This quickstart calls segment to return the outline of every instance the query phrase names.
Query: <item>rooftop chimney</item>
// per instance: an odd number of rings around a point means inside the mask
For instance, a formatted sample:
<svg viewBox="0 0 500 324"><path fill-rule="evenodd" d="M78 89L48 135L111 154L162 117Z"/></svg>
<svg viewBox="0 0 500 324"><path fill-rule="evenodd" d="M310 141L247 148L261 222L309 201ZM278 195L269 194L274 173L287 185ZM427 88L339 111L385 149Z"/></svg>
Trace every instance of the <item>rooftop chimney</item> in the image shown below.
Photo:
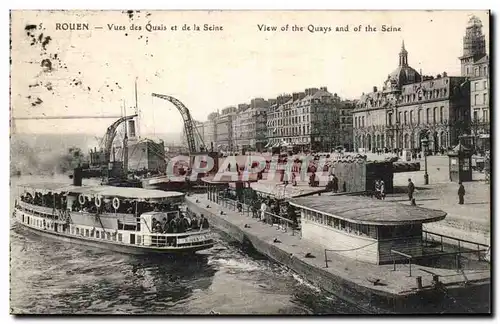
<svg viewBox="0 0 500 324"><path fill-rule="evenodd" d="M375 85L373 88L373 92L375 92L376 93L378 89L377 88Z"/></svg>

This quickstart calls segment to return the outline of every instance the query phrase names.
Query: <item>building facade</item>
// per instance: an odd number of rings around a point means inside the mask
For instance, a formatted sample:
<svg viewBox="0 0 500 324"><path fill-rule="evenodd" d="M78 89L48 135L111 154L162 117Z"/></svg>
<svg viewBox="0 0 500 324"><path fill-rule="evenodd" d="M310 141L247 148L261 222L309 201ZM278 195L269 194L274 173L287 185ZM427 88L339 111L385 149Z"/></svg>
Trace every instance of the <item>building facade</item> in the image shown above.
<svg viewBox="0 0 500 324"><path fill-rule="evenodd" d="M208 121L203 122L203 126L204 132L203 139L206 146L209 151L213 146L214 150L215 150L217 143L217 132L216 121L218 117L219 116L217 112L213 112L208 115L207 120Z"/></svg>
<svg viewBox="0 0 500 324"><path fill-rule="evenodd" d="M355 101L348 100L340 101L339 110L340 118L339 141L339 146L343 146L347 151L353 151L353 112L356 105Z"/></svg>
<svg viewBox="0 0 500 324"><path fill-rule="evenodd" d="M339 143L340 118L339 114L340 98L328 92L326 87L321 87L320 89L314 88L307 89L303 92L278 97L276 103L270 109L267 122L268 132L268 147L277 147L282 146L295 147L300 150L325 151L329 151L335 148Z"/></svg>
<svg viewBox="0 0 500 324"><path fill-rule="evenodd" d="M469 20L463 40L463 54L460 58L461 64L462 76L469 77L471 84L470 100L471 102L470 112L471 120L471 132L474 137L490 133L490 98L489 59L486 50L486 44L485 37L482 31L483 24L478 18L473 16Z"/></svg>
<svg viewBox="0 0 500 324"><path fill-rule="evenodd" d="M458 143L458 137L466 132L471 119L468 112L470 105L470 90L469 83L465 77L449 77L445 72L436 76L423 76L408 65L408 55L403 42L399 57L398 67L385 80L382 92L375 86L372 92L362 95L353 113L354 139L355 150L374 151L378 149L420 149L422 136L428 137L431 150L436 151L448 148Z"/></svg>
<svg viewBox="0 0 500 324"><path fill-rule="evenodd" d="M217 151L225 151L234 152L234 147L233 124L235 121L237 113L237 107L228 107L221 110L221 112L215 121L215 128L217 136L216 141L216 145L214 146Z"/></svg>
<svg viewBox="0 0 500 324"><path fill-rule="evenodd" d="M267 113L270 103L262 98L256 98L251 100L251 104L239 104L236 119L233 130L235 141L235 146L237 150L243 149L261 151L267 143Z"/></svg>

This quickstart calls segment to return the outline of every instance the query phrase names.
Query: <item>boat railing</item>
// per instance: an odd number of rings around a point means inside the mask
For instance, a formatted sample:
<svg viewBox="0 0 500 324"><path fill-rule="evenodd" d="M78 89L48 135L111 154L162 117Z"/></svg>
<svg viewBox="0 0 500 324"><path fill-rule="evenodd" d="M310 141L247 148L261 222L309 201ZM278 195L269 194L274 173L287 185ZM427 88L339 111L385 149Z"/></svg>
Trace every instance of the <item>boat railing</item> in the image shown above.
<svg viewBox="0 0 500 324"><path fill-rule="evenodd" d="M300 230L298 230L298 224L291 220L286 218L266 211L262 216L262 210L251 205L239 201L224 197L221 194L219 197L219 203L221 206L240 213L249 217L262 219L267 224L271 226L276 226L278 230L281 230L285 232L290 232L294 236L298 232L300 235Z"/></svg>
<svg viewBox="0 0 500 324"><path fill-rule="evenodd" d="M157 247L182 247L198 245L213 239L213 235L210 230L192 230L192 231L181 233L137 233L142 239L136 241L136 245L144 246Z"/></svg>
<svg viewBox="0 0 500 324"><path fill-rule="evenodd" d="M47 207L30 204L25 202L19 201L16 207L21 209L34 214L35 215L42 215L51 217L55 217L57 219L65 219L66 217L61 218L62 213L79 213L84 214L95 215L98 213L94 213L81 210L79 211L72 211ZM111 215L118 216L118 218L123 218L130 217L131 214L111 212L102 212L98 214L102 216ZM58 209L60 212L56 212Z"/></svg>
<svg viewBox="0 0 500 324"><path fill-rule="evenodd" d="M54 213L54 208L47 207L30 204L22 201L19 201L17 207L28 212L30 212L36 215L41 214L53 217L57 217L57 214Z"/></svg>

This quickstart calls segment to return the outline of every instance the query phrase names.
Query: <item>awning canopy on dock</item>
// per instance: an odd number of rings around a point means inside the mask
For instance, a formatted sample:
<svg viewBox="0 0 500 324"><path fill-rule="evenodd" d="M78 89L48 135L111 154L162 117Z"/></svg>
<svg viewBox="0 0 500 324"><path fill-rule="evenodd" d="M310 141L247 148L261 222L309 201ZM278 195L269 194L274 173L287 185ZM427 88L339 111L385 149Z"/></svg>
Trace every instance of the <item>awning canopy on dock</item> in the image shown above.
<svg viewBox="0 0 500 324"><path fill-rule="evenodd" d="M281 182L273 181L265 181L261 180L256 183L253 183L250 185L252 189L259 193L279 199L287 199L324 192L326 187L310 187L307 183L305 184L301 183L300 185L296 186L289 184L285 186L285 184Z"/></svg>
<svg viewBox="0 0 500 324"><path fill-rule="evenodd" d="M239 183L258 182L258 176L256 173L242 172L239 173L235 172L225 172L223 173L219 173L216 175L202 178L202 181L208 184L220 184Z"/></svg>
<svg viewBox="0 0 500 324"><path fill-rule="evenodd" d="M35 184L25 184L19 186L25 189L42 193L43 194L50 193L72 193L90 195L125 198L142 200L143 199L156 199L179 198L184 196L184 193L173 191L166 191L145 189L141 188L125 187L103 186L75 186L70 184L58 183L37 183Z"/></svg>
<svg viewBox="0 0 500 324"><path fill-rule="evenodd" d="M294 206L348 221L354 223L369 225L390 226L415 224L433 222L441 220L445 218L447 213L443 211L431 209L391 202L382 201L365 197L332 195L328 196L321 196L298 198L291 200L290 203Z"/></svg>

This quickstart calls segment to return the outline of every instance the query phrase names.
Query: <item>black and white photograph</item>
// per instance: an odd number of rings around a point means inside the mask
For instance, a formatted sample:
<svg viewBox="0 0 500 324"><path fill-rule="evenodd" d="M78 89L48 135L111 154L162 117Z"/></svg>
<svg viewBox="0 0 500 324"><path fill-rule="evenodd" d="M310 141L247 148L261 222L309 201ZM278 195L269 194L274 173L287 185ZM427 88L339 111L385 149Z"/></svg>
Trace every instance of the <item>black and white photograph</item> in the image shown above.
<svg viewBox="0 0 500 324"><path fill-rule="evenodd" d="M213 317L248 315L449 315L492 314L491 112L490 27L492 13L488 10L341 11L337 10L10 10L10 108L9 315L201 315Z"/></svg>

